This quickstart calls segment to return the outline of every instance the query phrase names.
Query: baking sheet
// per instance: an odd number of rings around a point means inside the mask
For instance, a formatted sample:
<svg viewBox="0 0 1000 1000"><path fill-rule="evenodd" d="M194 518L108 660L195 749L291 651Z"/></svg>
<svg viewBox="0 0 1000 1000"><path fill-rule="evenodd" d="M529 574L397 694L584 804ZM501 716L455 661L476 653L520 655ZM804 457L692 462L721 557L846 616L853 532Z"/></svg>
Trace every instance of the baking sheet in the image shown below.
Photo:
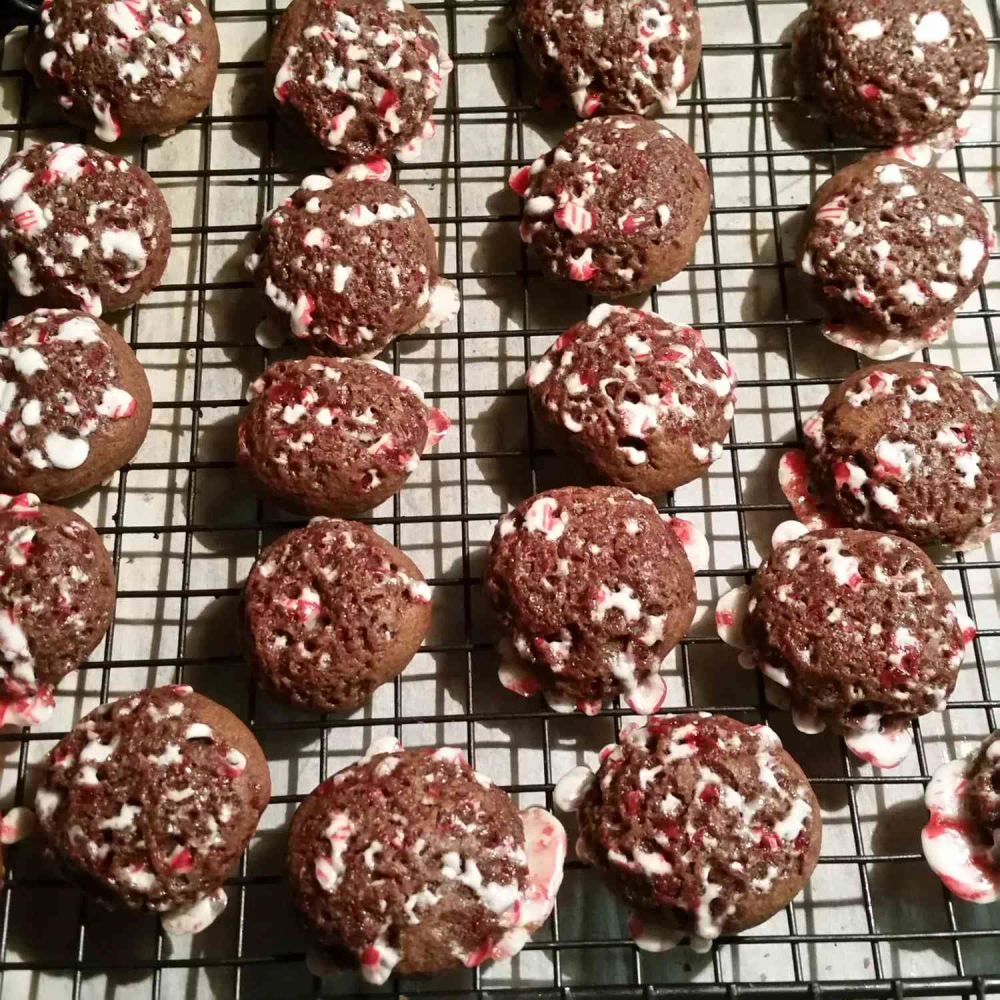
<svg viewBox="0 0 1000 1000"><path fill-rule="evenodd" d="M522 377L526 363L589 308L583 294L549 289L526 257L517 235L518 199L504 187L509 170L550 147L572 120L532 109L531 85L512 49L506 7L486 0L424 4L457 61L437 118L441 127L419 162L403 165L396 179L419 201L439 232L443 266L462 291L463 313L439 335L397 343L386 356L454 419L452 429L399 495L373 514L378 529L412 556L435 587L435 618L427 644L402 677L352 717L323 719L283 708L255 690L238 655L235 618L237 591L260 545L281 533L284 516L234 484L235 426L247 386L271 359L251 337L263 310L240 265L261 215L323 161L272 120L262 66L270 7L260 0L222 0L216 5L223 61L209 118L168 139L125 147L162 184L173 214L176 235L163 287L119 324L149 372L156 405L150 434L132 467L105 489L72 505L102 529L118 565L119 598L113 630L88 667L62 683L55 716L31 735L0 733L0 803L31 802L35 764L81 713L135 688L182 678L250 719L271 763L275 794L229 894L231 906L211 929L193 940L161 937L156 919L107 913L58 878L30 842L13 849L9 891L3 899L0 997L294 998L362 991L357 976L314 982L303 962L304 942L291 917L283 875L285 829L297 802L325 776L352 761L375 736L394 732L408 745L452 744L467 749L476 767L512 789L521 804L544 803L547 784L614 738L614 718L555 717L503 690L496 679L493 631L477 584L494 519L524 496L572 477L529 427ZM734 364L742 382L730 445L706 478L677 490L671 507L702 527L712 544L712 564L698 579L701 611L668 676L668 707L699 706L770 721L816 783L825 820L823 858L807 891L788 910L702 957L683 949L665 956L639 956L626 938L623 913L588 869L569 867L554 919L515 962L434 980L389 984L380 992L431 993L448 988L698 982L829 980L1000 973L1000 909L951 902L919 857L921 775L977 742L998 720L999 661L997 544L945 564L946 578L981 630L947 713L921 720L918 749L886 783L872 783L873 768L848 760L832 735L805 737L762 702L757 682L714 637L710 611L717 596L757 565L774 525L788 516L775 477L781 448L856 358L821 339L790 263L802 211L822 181L851 155L831 156L828 136L781 97L780 43L803 3L707 0L700 3L707 45L699 81L667 121L705 157L714 183L714 209L693 266L658 290L647 305L670 320L695 324ZM81 138L20 79L21 35L5 45L0 78L0 155L28 141ZM970 300L953 339L930 350L929 359L975 373L996 396L998 357L992 337L1000 273L993 259L983 291ZM942 162L996 209L996 59L985 94L976 102L968 142ZM997 33L995 3L972 0L987 35Z"/></svg>

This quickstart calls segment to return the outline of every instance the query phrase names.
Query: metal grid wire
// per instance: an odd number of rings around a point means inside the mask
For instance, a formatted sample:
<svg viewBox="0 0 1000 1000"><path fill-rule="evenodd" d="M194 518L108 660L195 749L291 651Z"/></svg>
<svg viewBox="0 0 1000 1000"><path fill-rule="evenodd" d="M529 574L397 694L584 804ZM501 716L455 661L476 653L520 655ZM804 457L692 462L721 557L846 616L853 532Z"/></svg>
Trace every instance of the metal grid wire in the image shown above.
<svg viewBox="0 0 1000 1000"><path fill-rule="evenodd" d="M258 548L292 524L233 484L233 436L245 386L273 357L249 337L262 309L237 263L264 212L305 174L324 167L314 151L299 146L273 117L263 83L264 39L279 13L273 0L212 4L224 45L219 87L207 113L166 142L141 142L129 150L166 191L175 219L173 257L162 288L124 319L122 329L150 373L156 401L150 440L110 487L75 504L105 534L119 573L117 621L91 663L61 686L58 713L44 731L0 734L3 801L30 801L35 764L84 710L142 685L185 680L233 707L251 723L272 763L276 795L230 886L230 909L194 942L169 941L152 918L107 914L54 874L30 842L14 848L0 911L0 997L303 997L363 992L356 978L314 979L304 966L304 943L290 919L282 873L284 828L297 803L322 779L352 759L376 736L392 731L409 745L456 744L524 804L547 801L553 778L615 736L625 709L607 709L599 719L565 718L504 693L496 682L492 637L478 591L483 546L499 513L525 495L567 479L565 469L533 434L520 375L556 333L586 313L582 297L548 291L517 240L517 200L502 190L508 174L549 146L570 122L539 113L505 28L508 10L495 0L449 0L420 4L437 24L457 65L437 118L441 133L419 162L397 165L395 179L420 199L440 234L445 271L462 291L463 311L447 330L390 348L387 358L453 417L455 427L402 493L374 513L372 523L417 559L435 588L435 629L414 665L351 718L291 714L257 694L236 651L233 611L240 584ZM805 896L756 931L722 939L710 955L640 956L625 933L623 914L590 872L571 860L554 918L514 965L386 986L389 995L500 995L512 997L979 996L1000 991L1000 923L996 906L976 909L953 901L926 871L919 853L920 793L934 765L1000 723L1000 636L995 595L1000 563L989 549L941 563L961 605L978 619L979 635L948 713L917 725L916 755L896 773L878 773L851 760L834 737L801 738L764 701L756 678L741 673L707 627L697 627L676 653L669 703L771 722L809 772L823 804L827 835L819 868ZM773 480L777 457L831 384L850 370L852 355L817 344L815 317L798 299L792 261L795 221L839 154L857 155L805 122L806 140L785 135L793 104L775 85L787 26L803 6L790 0L704 0L705 56L697 81L668 122L700 152L713 180L715 204L694 264L651 298L650 309L695 325L732 359L741 376L740 407L726 452L706 480L678 491L663 508L699 522L713 544L713 565L698 578L702 608L754 572L771 527L788 513ZM34 96L20 69L21 37L11 36L2 52L0 134L4 154L38 139L83 138ZM1000 381L992 280L965 309L954 343L927 355L982 379L995 392ZM993 205L995 84L980 100L979 129L945 164ZM1000 29L996 0L974 5L995 51Z"/></svg>

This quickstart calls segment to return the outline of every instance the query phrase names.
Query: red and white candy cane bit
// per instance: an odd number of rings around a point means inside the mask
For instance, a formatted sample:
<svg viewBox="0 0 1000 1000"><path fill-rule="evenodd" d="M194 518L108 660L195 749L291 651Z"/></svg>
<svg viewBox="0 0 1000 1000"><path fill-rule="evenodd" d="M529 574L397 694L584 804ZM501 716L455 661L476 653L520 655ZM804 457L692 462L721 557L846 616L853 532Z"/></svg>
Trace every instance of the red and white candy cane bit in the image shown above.
<svg viewBox="0 0 1000 1000"><path fill-rule="evenodd" d="M211 925L226 908L228 900L225 891L220 888L210 895L202 898L189 906L166 912L161 917L161 924L168 933L178 935L191 935L201 932Z"/></svg>
<svg viewBox="0 0 1000 1000"><path fill-rule="evenodd" d="M32 726L42 724L50 718L54 710L55 703L53 686L49 684L42 684L35 690L30 690L16 697L0 698L0 725Z"/></svg>
<svg viewBox="0 0 1000 1000"><path fill-rule="evenodd" d="M967 615L964 612L958 611L957 616L959 627L961 628L963 645L967 648L973 644L978 633L977 627L974 621Z"/></svg>
<svg viewBox="0 0 1000 1000"><path fill-rule="evenodd" d="M843 226L848 220L847 199L842 195L836 197L818 209L816 213L816 219L839 227Z"/></svg>
<svg viewBox="0 0 1000 1000"><path fill-rule="evenodd" d="M880 99L882 95L882 89L872 82L869 82L861 85L857 88L858 92L862 98L868 101L876 101Z"/></svg>
<svg viewBox="0 0 1000 1000"><path fill-rule="evenodd" d="M568 257L568 275L571 280L584 282L592 279L599 271L592 261L593 253L592 248L588 247L577 257Z"/></svg>
<svg viewBox="0 0 1000 1000"><path fill-rule="evenodd" d="M31 835L37 827L37 818L33 810L23 806L19 806L12 809L0 819L0 843L7 845L12 845Z"/></svg>
<svg viewBox="0 0 1000 1000"><path fill-rule="evenodd" d="M584 117L590 117L597 113L601 106L601 100L600 95L588 91L581 104L581 115Z"/></svg>
<svg viewBox="0 0 1000 1000"><path fill-rule="evenodd" d="M581 700L576 701L576 708L584 715L590 717L596 716L601 710L603 706L601 700ZM557 706L547 692L546 699L551 707L556 711L562 711Z"/></svg>
<svg viewBox="0 0 1000 1000"><path fill-rule="evenodd" d="M593 227L593 214L577 201L568 201L557 208L554 213L554 221L557 226L575 235L586 232Z"/></svg>
<svg viewBox="0 0 1000 1000"><path fill-rule="evenodd" d="M896 146L888 151L889 156L919 167L926 167L930 165L934 156L931 146L927 143L910 143Z"/></svg>
<svg viewBox="0 0 1000 1000"><path fill-rule="evenodd" d="M638 715L653 715L662 707L666 700L667 694L667 684L664 678L658 673L649 676L642 682L627 696L625 700L629 707Z"/></svg>
<svg viewBox="0 0 1000 1000"><path fill-rule="evenodd" d="M529 187L531 174L531 165L526 165L514 171L510 176L508 180L509 187L519 196L524 197Z"/></svg>
<svg viewBox="0 0 1000 1000"><path fill-rule="evenodd" d="M780 488L788 501L796 518L810 530L821 530L825 528L836 528L842 526L841 519L832 511L824 507L812 491L808 476L808 465L805 452L800 449L793 449L783 454L779 462L778 475Z"/></svg>
<svg viewBox="0 0 1000 1000"><path fill-rule="evenodd" d="M930 813L929 821L923 828L921 837L922 849L929 866L953 894L966 901L983 904L993 902L1000 897L1000 861L994 853L992 844L984 842L978 828L969 815L968 802L967 760L959 759L944 764L936 770L925 792L925 803Z"/></svg>
<svg viewBox="0 0 1000 1000"><path fill-rule="evenodd" d="M15 495L0 494L0 509L22 517L40 517L39 498L35 494L23 492Z"/></svg>
<svg viewBox="0 0 1000 1000"><path fill-rule="evenodd" d="M718 635L726 645L742 650L747 646L743 631L743 624L748 609L749 587L745 585L740 585L723 594L716 603L715 618Z"/></svg>
<svg viewBox="0 0 1000 1000"><path fill-rule="evenodd" d="M449 416L437 407L428 408L427 416L428 436L425 448L436 447L446 435L452 424Z"/></svg>
<svg viewBox="0 0 1000 1000"><path fill-rule="evenodd" d="M363 163L351 164L334 173L334 176L344 179L386 181L390 179L392 170L390 162L384 158L378 158Z"/></svg>
<svg viewBox="0 0 1000 1000"><path fill-rule="evenodd" d="M706 536L691 522L679 517L670 517L668 524L682 546L689 561L695 571L704 570L708 566L710 559L710 551Z"/></svg>
<svg viewBox="0 0 1000 1000"><path fill-rule="evenodd" d="M541 689L541 684L537 676L524 665L507 662L502 662L498 670L499 680L506 689L522 697L531 697L539 693Z"/></svg>
<svg viewBox="0 0 1000 1000"><path fill-rule="evenodd" d="M192 854L188 848L178 844L174 849L167 859L168 870L172 873L177 874L182 874L192 871L194 867L194 860Z"/></svg>
<svg viewBox="0 0 1000 1000"><path fill-rule="evenodd" d="M913 744L913 735L910 725L903 724L889 728L880 728L872 732L853 733L845 736L845 742L851 753L860 759L882 769L891 769L896 767L908 756Z"/></svg>

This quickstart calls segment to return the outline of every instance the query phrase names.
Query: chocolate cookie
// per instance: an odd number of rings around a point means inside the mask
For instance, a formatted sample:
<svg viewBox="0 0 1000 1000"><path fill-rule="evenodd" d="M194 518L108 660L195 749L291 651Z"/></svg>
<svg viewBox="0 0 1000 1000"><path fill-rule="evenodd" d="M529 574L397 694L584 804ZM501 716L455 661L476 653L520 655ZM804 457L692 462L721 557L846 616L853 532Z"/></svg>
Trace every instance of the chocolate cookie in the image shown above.
<svg viewBox="0 0 1000 1000"><path fill-rule="evenodd" d="M162 194L147 172L120 157L85 146L53 143L36 145L11 156L0 168L0 253L10 285L33 306L80 308L95 316L118 311L138 301L157 285L164 271L171 245L171 218Z"/></svg>
<svg viewBox="0 0 1000 1000"><path fill-rule="evenodd" d="M695 154L682 139L658 124L630 114L584 121L567 131L554 149L512 175L510 186L525 199L521 229L522 240L534 247L546 274L582 283L589 291L613 298L646 291L677 274L690 261L708 215L711 197L709 176Z"/></svg>
<svg viewBox="0 0 1000 1000"><path fill-rule="evenodd" d="M418 155L422 141L435 133L430 117L452 65L432 24L423 13L402 0L344 0L335 6L323 0L293 0L277 25L267 63L279 108L342 162L357 162L399 154L401 159Z"/></svg>
<svg viewBox="0 0 1000 1000"><path fill-rule="evenodd" d="M921 167L876 153L843 169L820 188L805 223L800 262L833 320L847 327L833 334L870 357L885 360L906 354L945 334L956 311L983 280L993 233L982 203L968 188L932 167Z"/></svg>
<svg viewBox="0 0 1000 1000"><path fill-rule="evenodd" d="M304 527L282 536L261 553L244 586L241 605L244 647L259 683L270 693L297 706L320 711L352 711L367 702L376 688L399 675L420 647L431 621L431 592L418 568L406 555L363 524L317 517Z"/></svg>
<svg viewBox="0 0 1000 1000"><path fill-rule="evenodd" d="M483 585L502 628L513 644L501 673L501 682L521 694L541 690L554 710L596 712L604 700L623 694L635 711L647 714L660 708L667 690L659 674L663 661L690 626L696 608L693 569L675 533L648 499L616 487L570 487L541 493L526 500L499 521L489 549Z"/></svg>
<svg viewBox="0 0 1000 1000"><path fill-rule="evenodd" d="M123 136L168 135L204 110L210 101L218 69L219 41L213 18L200 0L53 0L41 9L42 29L34 34L25 55L25 64L41 90L55 98L71 120L94 131L100 140L111 143Z"/></svg>
<svg viewBox="0 0 1000 1000"><path fill-rule="evenodd" d="M561 450L566 449L584 461L605 481L650 495L666 492L701 476L709 465L721 456L734 412L736 375L726 358L707 349L700 334L691 328L677 326L641 310L603 304L593 309L587 318L562 334L526 375L533 412Z"/></svg>
<svg viewBox="0 0 1000 1000"><path fill-rule="evenodd" d="M793 73L801 102L824 115L838 133L858 136L882 146L921 141L951 129L982 88L988 63L987 43L974 17L961 0L814 0L800 22L793 43Z"/></svg>
<svg viewBox="0 0 1000 1000"><path fill-rule="evenodd" d="M1000 525L996 520L1000 507L1000 409L976 382L949 368L925 364L898 362L864 369L853 374L832 391L818 414L803 425L810 477L816 493L850 526L892 531L922 545L941 542L961 548L982 544Z"/></svg>
<svg viewBox="0 0 1000 1000"><path fill-rule="evenodd" d="M991 903L1000 898L1000 729L987 737L975 751L966 758L947 762L935 772L926 790L925 801L931 817L922 834L922 848L929 865L951 892L962 899L976 903Z"/></svg>
<svg viewBox="0 0 1000 1000"><path fill-rule="evenodd" d="M561 881L566 842L564 829L554 817L537 807L519 811L509 795L474 770L457 749L405 750L392 737L375 742L366 756L319 785L295 812L289 838L289 875L294 902L312 936L340 962L360 966L361 975L370 983L383 984L391 974L431 974L513 956L549 916Z"/></svg>
<svg viewBox="0 0 1000 1000"><path fill-rule="evenodd" d="M354 356L377 354L396 337L422 329L433 330L452 319L458 310L458 293L453 284L440 276L435 238L426 217L411 196L389 182L313 175L304 179L302 187L272 213L264 224L255 252L248 256L245 264L268 298L271 312L312 350L325 354Z"/></svg>
<svg viewBox="0 0 1000 1000"><path fill-rule="evenodd" d="M810 733L827 727L846 736L853 752L882 766L895 766L908 750L909 722L920 715L943 710L953 689L964 654L964 634L947 584L924 551L903 538L858 529L830 529L803 534L777 545L752 582L742 631L752 664L763 673L778 702L790 707L797 726ZM895 759L880 749L880 742L895 742L902 755Z"/></svg>
<svg viewBox="0 0 1000 1000"><path fill-rule="evenodd" d="M594 0L586 5L568 0L519 0L515 11L517 40L528 64L539 77L544 93L567 97L579 117L622 112L645 114L666 113L676 107L678 94L690 87L700 64L702 45L701 22L693 0L652 0L645 4L631 4L621 0Z"/></svg>
<svg viewBox="0 0 1000 1000"><path fill-rule="evenodd" d="M53 687L67 674L77 669L105 635L114 609L116 588L113 564L98 534L85 519L62 507L42 505L34 494L0 495L0 703L0 724L31 725L47 721L54 708Z"/></svg>
<svg viewBox="0 0 1000 1000"><path fill-rule="evenodd" d="M194 933L209 925L227 905L222 887L253 834L271 793L267 760L250 731L228 710L182 684L146 690L102 706L85 716L50 753L36 799L36 812L51 855L103 901L163 914L164 928L173 933Z"/></svg>
<svg viewBox="0 0 1000 1000"><path fill-rule="evenodd" d="M0 329L0 446L0 490L12 493L32 492L49 501L69 497L101 484L132 459L145 437L151 418L151 396L144 369L119 334L104 322L79 311L42 309L8 320Z"/></svg>
<svg viewBox="0 0 1000 1000"><path fill-rule="evenodd" d="M554 798L558 807L577 810L580 834L576 853L600 870L611 888L634 912L628 928L641 949L664 952L687 938L695 950L706 950L720 934L737 932L761 923L785 907L804 887L817 864L823 835L818 801L803 773L768 726L748 726L727 717L702 714L651 717L645 724L625 726L619 744L604 748L596 775L584 767L572 770L556 787Z"/></svg>
<svg viewBox="0 0 1000 1000"><path fill-rule="evenodd" d="M386 367L362 361L313 357L274 363L250 388L251 402L239 427L237 459L259 491L289 510L310 514L350 515L373 509L398 491L417 466L424 451L440 442L451 423L443 411L425 406L422 389L412 381L393 375Z"/></svg>

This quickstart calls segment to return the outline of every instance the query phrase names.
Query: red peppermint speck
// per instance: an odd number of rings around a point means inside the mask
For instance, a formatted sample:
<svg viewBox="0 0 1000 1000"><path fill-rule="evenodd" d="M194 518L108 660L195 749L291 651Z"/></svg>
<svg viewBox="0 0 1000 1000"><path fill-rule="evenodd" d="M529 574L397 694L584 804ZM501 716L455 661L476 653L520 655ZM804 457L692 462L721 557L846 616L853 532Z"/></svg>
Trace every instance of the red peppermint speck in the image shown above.
<svg viewBox="0 0 1000 1000"><path fill-rule="evenodd" d="M632 215L627 215L621 226L622 232L626 235L630 235L634 234L639 226L641 220Z"/></svg>
<svg viewBox="0 0 1000 1000"><path fill-rule="evenodd" d="M783 842L780 836L772 829L758 827L754 831L758 836L760 846L768 850L775 851L782 849Z"/></svg>
<svg viewBox="0 0 1000 1000"><path fill-rule="evenodd" d="M378 948L374 946L369 946L361 953L360 962L363 966L370 967L375 967L379 965L381 958L381 954Z"/></svg>
<svg viewBox="0 0 1000 1000"><path fill-rule="evenodd" d="M641 791L634 789L625 794L625 810L627 815L635 817L639 813L643 800L643 795Z"/></svg>
<svg viewBox="0 0 1000 1000"><path fill-rule="evenodd" d="M833 469L835 484L838 489L849 482L851 474L847 462L839 461L834 464Z"/></svg>
<svg viewBox="0 0 1000 1000"><path fill-rule="evenodd" d="M187 872L193 869L194 865L191 853L188 849L179 847L171 856L168 863L169 870L178 874Z"/></svg>
<svg viewBox="0 0 1000 1000"><path fill-rule="evenodd" d="M451 426L451 421L447 414L437 408L430 408L427 415L428 438L426 447L432 447L437 445L444 437Z"/></svg>
<svg viewBox="0 0 1000 1000"><path fill-rule="evenodd" d="M520 196L523 197L526 193L530 183L531 169L530 164L517 170L511 174L508 183L511 189Z"/></svg>
<svg viewBox="0 0 1000 1000"><path fill-rule="evenodd" d="M383 93L378 105L378 113L381 117L385 117L391 109L395 107L400 103L397 94L392 89L386 89Z"/></svg>
<svg viewBox="0 0 1000 1000"><path fill-rule="evenodd" d="M874 83L868 83L858 87L858 92L865 100L874 101L878 100L881 96L882 92L880 88Z"/></svg>
<svg viewBox="0 0 1000 1000"><path fill-rule="evenodd" d="M707 784L702 790L699 797L703 801L709 804L718 802L720 797L719 787L714 784Z"/></svg>
<svg viewBox="0 0 1000 1000"><path fill-rule="evenodd" d="M601 105L601 100L599 95L588 92L582 105L581 112L584 117L589 117L595 114L599 109Z"/></svg>

